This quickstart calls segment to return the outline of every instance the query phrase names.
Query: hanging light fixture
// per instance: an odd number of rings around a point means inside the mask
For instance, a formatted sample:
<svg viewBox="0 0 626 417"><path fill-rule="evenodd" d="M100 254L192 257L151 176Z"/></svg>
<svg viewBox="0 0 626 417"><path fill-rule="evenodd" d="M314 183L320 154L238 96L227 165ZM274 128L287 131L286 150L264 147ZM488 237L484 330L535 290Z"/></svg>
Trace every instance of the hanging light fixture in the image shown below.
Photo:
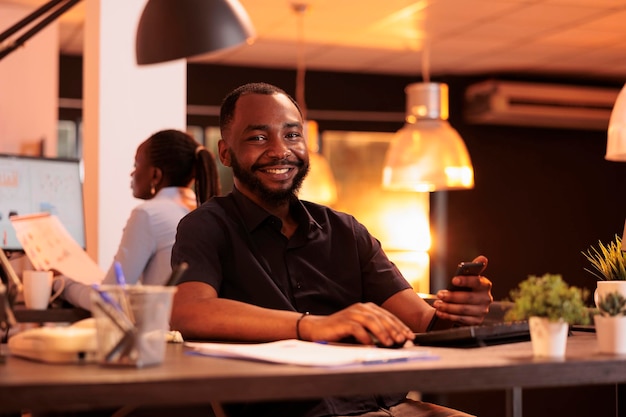
<svg viewBox="0 0 626 417"><path fill-rule="evenodd" d="M608 130L607 139L607 147L605 157L606 160L620 162L626 162L626 84L619 93L611 113ZM626 225L625 223L622 240L622 250L626 252Z"/></svg>
<svg viewBox="0 0 626 417"><path fill-rule="evenodd" d="M319 134L317 122L307 119L307 106L304 98L305 94L305 76L306 68L304 56L304 15L308 9L308 4L296 2L291 5L298 18L298 36L297 59L296 90L296 101L301 109L305 125L304 133L307 144L309 156L310 170L299 192L299 198L305 200L327 205L331 205L337 200L337 193L335 179L329 164L327 160L319 152Z"/></svg>
<svg viewBox="0 0 626 417"><path fill-rule="evenodd" d="M387 152L383 172L383 187L390 190L419 192L473 188L474 183L472 163L466 147L458 132L448 124L448 88L446 84L429 82L428 69L428 48L424 47L423 64L424 82L411 84L406 87L406 113L405 124L394 136Z"/></svg>
<svg viewBox="0 0 626 417"><path fill-rule="evenodd" d="M626 162L626 84L619 93L611 113L608 130L607 141L607 146L605 159L611 161Z"/></svg>
<svg viewBox="0 0 626 417"><path fill-rule="evenodd" d="M149 0L144 9L139 22L136 37L136 58L139 65L156 63L194 56L238 45L252 40L255 35L255 31L247 13L241 4L236 0Z"/></svg>

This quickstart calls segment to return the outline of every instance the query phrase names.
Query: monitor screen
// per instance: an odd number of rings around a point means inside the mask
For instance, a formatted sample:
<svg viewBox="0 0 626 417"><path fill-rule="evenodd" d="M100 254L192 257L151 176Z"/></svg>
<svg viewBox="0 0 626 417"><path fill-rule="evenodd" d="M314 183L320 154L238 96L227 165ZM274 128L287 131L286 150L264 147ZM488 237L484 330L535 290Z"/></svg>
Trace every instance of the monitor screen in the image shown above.
<svg viewBox="0 0 626 417"><path fill-rule="evenodd" d="M82 165L80 161L75 159L57 159L0 154L0 247L6 251L13 251L22 250L9 217L15 215L22 215L46 212L57 216L69 233L81 247L85 248L85 232L82 181Z"/></svg>

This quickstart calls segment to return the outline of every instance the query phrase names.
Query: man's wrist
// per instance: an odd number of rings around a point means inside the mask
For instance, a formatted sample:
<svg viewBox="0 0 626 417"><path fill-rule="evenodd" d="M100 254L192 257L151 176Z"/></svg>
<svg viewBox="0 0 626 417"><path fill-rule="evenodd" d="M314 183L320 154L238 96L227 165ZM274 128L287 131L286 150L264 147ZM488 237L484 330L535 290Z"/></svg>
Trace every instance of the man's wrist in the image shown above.
<svg viewBox="0 0 626 417"><path fill-rule="evenodd" d="M300 326L301 322L304 318L310 314L309 312L306 312L302 313L298 319L297 319L295 328L296 330L296 338L299 340L303 340L302 335L300 330Z"/></svg>
<svg viewBox="0 0 626 417"><path fill-rule="evenodd" d="M456 323L450 320L444 319L439 318L435 312L426 330L426 332L449 329L457 326Z"/></svg>

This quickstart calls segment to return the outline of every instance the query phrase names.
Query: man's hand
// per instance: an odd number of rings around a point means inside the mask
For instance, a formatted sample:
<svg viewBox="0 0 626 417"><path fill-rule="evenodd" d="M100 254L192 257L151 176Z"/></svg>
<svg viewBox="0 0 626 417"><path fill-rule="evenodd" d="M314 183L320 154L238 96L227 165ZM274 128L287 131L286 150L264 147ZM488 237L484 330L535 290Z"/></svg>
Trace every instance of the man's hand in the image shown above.
<svg viewBox="0 0 626 417"><path fill-rule="evenodd" d="M346 338L351 337L364 344L373 344L373 336L386 346L390 346L395 343L402 343L413 338L413 331L399 319L388 311L372 303L357 303L329 316L306 315L300 322L299 327L300 334L303 340L336 342Z"/></svg>
<svg viewBox="0 0 626 417"><path fill-rule="evenodd" d="M488 313L489 307L493 300L491 292L492 284L490 280L483 276L454 276L451 283L456 286L469 288L472 291L458 291L440 290L437 294L438 300L433 305L436 309L437 318L454 321L461 324L470 325L474 325L482 323L486 314ZM484 262L486 267L488 261L486 257L482 256L478 256L472 262Z"/></svg>

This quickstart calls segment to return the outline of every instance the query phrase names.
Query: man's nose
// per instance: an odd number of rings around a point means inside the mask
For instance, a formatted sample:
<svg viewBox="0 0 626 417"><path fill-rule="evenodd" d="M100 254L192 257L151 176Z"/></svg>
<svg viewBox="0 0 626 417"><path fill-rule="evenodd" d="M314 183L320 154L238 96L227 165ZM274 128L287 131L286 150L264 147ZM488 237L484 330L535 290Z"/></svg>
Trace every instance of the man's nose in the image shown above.
<svg viewBox="0 0 626 417"><path fill-rule="evenodd" d="M280 139L276 138L270 141L270 145L267 153L270 157L278 159L284 159L290 156L292 153L286 143Z"/></svg>

